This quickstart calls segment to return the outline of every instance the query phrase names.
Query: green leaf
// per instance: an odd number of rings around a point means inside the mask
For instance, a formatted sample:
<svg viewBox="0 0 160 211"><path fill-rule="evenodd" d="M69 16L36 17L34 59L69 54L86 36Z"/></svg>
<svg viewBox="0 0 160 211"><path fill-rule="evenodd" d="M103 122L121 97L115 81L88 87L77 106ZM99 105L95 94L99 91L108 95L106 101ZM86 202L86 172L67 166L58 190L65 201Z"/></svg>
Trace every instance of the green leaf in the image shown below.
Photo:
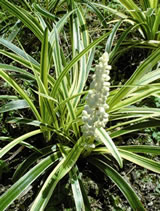
<svg viewBox="0 0 160 211"><path fill-rule="evenodd" d="M103 40L111 33L109 32L105 34L101 36L101 37L94 41L90 44L89 45L88 47L83 50L74 58L72 60L63 70L61 74L59 75L58 79L57 79L52 92L54 94L53 97L56 96L56 92L57 93L61 82L65 76L73 66L76 62L78 62L82 56L88 52L89 50L93 48L97 45Z"/></svg>
<svg viewBox="0 0 160 211"><path fill-rule="evenodd" d="M73 167L69 173L71 185L72 187L73 196L75 203L76 207L76 211L80 211L85 210L85 205L83 200L83 196L81 190L81 188L79 182L79 177L78 173L79 174L77 166L75 167Z"/></svg>
<svg viewBox="0 0 160 211"><path fill-rule="evenodd" d="M113 156L117 161L121 168L122 168L123 164L121 157L117 149L117 148L112 140L106 131L102 128L97 128L95 132L96 132L96 134L98 137L105 145Z"/></svg>
<svg viewBox="0 0 160 211"><path fill-rule="evenodd" d="M160 148L159 146L145 145L129 145L125 146L119 146L118 149L123 149L123 150L132 152L137 153L145 154L147 153L155 155L160 155Z"/></svg>
<svg viewBox="0 0 160 211"><path fill-rule="evenodd" d="M18 97L13 95L0 95L0 101L1 99L8 100L18 100Z"/></svg>
<svg viewBox="0 0 160 211"><path fill-rule="evenodd" d="M58 80L62 72L63 68L61 56L61 51L59 43L59 37L57 32L55 28L55 36L56 40L55 43L54 56L55 66L57 70L58 71L56 71ZM66 99L69 97L69 93L67 81L65 76L64 79L62 81L62 86L63 98ZM70 120L75 120L76 118L75 111L74 113L73 107L70 101L67 102L67 107L69 115L69 117L72 119ZM79 130L78 129L77 123L76 125L74 122L73 127L74 131L76 136L77 136ZM54 88L54 86L51 94L52 95L55 97Z"/></svg>
<svg viewBox="0 0 160 211"><path fill-rule="evenodd" d="M157 173L160 173L160 163L147 158L143 156L138 155L129 151L134 151L141 153L144 153L139 151L141 150L139 149L143 149L143 147L140 147L138 150L138 147L134 150L134 146L133 145L133 150L131 146L129 146L129 150L127 150L127 146L125 147L119 147L118 149L121 156L121 157L125 159L142 167ZM99 154L102 153L100 154L110 153L108 149L105 149L104 147L102 148L98 148L93 151ZM151 151L153 155L155 151L157 152L154 154L157 154L158 147L157 150L155 150L151 145ZM148 146L146 147L144 146L144 152L147 153L149 152L149 148Z"/></svg>
<svg viewBox="0 0 160 211"><path fill-rule="evenodd" d="M141 130L146 128L150 128L159 127L160 123L160 120L146 120L148 121L143 121L139 123L131 125L132 126L125 127L117 131L113 132L110 134L111 138L115 138L126 134L133 133L133 132Z"/></svg>
<svg viewBox="0 0 160 211"><path fill-rule="evenodd" d="M122 5L126 7L128 12L132 15L132 17L136 19L138 22L142 23L145 19L145 17L143 13L139 7L131 0L127 1L129 0L119 0L122 4Z"/></svg>
<svg viewBox="0 0 160 211"><path fill-rule="evenodd" d="M152 118L158 116L156 117L160 116L160 109L158 108L148 107L150 108L146 107L142 107L130 106L131 107L126 107L122 108L119 110L110 114L110 119L111 121L116 120L120 120L128 118L135 118L139 117L143 118L143 121L145 118L149 118L153 117ZM121 126L125 125L127 121L126 121L122 123L121 122L119 126ZM112 127L111 128L116 127L114 126ZM138 119L137 121L139 121ZM110 131L110 127L109 129Z"/></svg>
<svg viewBox="0 0 160 211"><path fill-rule="evenodd" d="M149 0L151 8L157 8L159 2L157 1L159 0Z"/></svg>
<svg viewBox="0 0 160 211"><path fill-rule="evenodd" d="M13 139L13 138L5 136L0 136L0 140L3 141L12 141Z"/></svg>
<svg viewBox="0 0 160 211"><path fill-rule="evenodd" d="M75 10L72 10L72 11L66 14L56 23L55 27L53 27L52 31L49 34L48 40L50 44L48 47L49 48L48 51L48 56L50 60L49 59L50 63L50 66L52 66L53 61L52 56L53 52L56 39L55 36L55 29L56 28L58 33L62 32L61 31L64 27L64 25L68 19L71 15L71 14L75 12Z"/></svg>
<svg viewBox="0 0 160 211"><path fill-rule="evenodd" d="M159 48L151 54L137 69L130 78L125 84L122 88L120 88L118 92L113 96L109 102L110 110L116 106L117 107L119 102L125 97L127 97L131 91L135 88L133 87L139 84L139 80L147 73L152 70L152 68L156 65L160 58L160 48Z"/></svg>
<svg viewBox="0 0 160 211"><path fill-rule="evenodd" d="M27 102L25 101L27 100L13 100L15 101L10 101L12 102L7 103L4 105L0 107L0 113L2 113L15 110L29 108L29 106Z"/></svg>
<svg viewBox="0 0 160 211"><path fill-rule="evenodd" d="M39 4L33 3L33 6L36 11L37 11L43 16L47 18L52 20L53 21L57 20L58 18L58 17L54 15L45 9L40 6Z"/></svg>
<svg viewBox="0 0 160 211"><path fill-rule="evenodd" d="M114 39L116 35L117 31L120 26L122 22L123 21L118 21L120 22L117 22L111 31L111 32L107 40L106 47L105 48L105 52L106 50L109 54L111 51L111 47L112 49Z"/></svg>
<svg viewBox="0 0 160 211"><path fill-rule="evenodd" d="M8 144L0 150L0 158L5 155L8 151L18 144L27 139L31 137L40 133L42 133L41 130L38 129L38 130L33 131L21 136L18 138L14 140Z"/></svg>
<svg viewBox="0 0 160 211"><path fill-rule="evenodd" d="M41 80L44 85L45 89L48 90L48 73L49 69L48 56L48 29L46 28L44 33L42 45L41 54L40 70L40 76Z"/></svg>
<svg viewBox="0 0 160 211"><path fill-rule="evenodd" d="M152 95L160 92L160 84L155 84L151 85L147 85L137 90L136 91L133 95L132 97L132 95L129 97L125 99L120 101L119 103L115 104L113 108L109 110L111 111L110 112L116 111L122 108L135 104L135 103L140 101Z"/></svg>
<svg viewBox="0 0 160 211"><path fill-rule="evenodd" d="M37 152L41 154L41 151L37 148L31 144L24 141L23 142L22 140L21 145L24 146L29 149L35 152Z"/></svg>
<svg viewBox="0 0 160 211"><path fill-rule="evenodd" d="M112 8L99 3L92 3L96 6L102 8L105 10L109 11L110 12L123 19L127 18L126 19L129 17L123 13L122 13L117 10Z"/></svg>
<svg viewBox="0 0 160 211"><path fill-rule="evenodd" d="M85 49L89 44L89 42L90 38L89 35L85 18L85 13L82 6L80 5L78 5L77 13L78 17L80 30L82 38L82 43Z"/></svg>
<svg viewBox="0 0 160 211"><path fill-rule="evenodd" d="M85 211L91 211L91 208L88 197L86 192L81 178L79 178L79 182L81 190L82 193L85 206Z"/></svg>
<svg viewBox="0 0 160 211"><path fill-rule="evenodd" d="M135 192L122 176L116 171L106 163L99 159L95 159L94 157L91 157L89 161L91 164L95 166L107 176L114 182L124 195L130 204L133 210L144 211L145 211L144 207L143 206Z"/></svg>
<svg viewBox="0 0 160 211"><path fill-rule="evenodd" d="M40 72L40 80L38 76L37 79L37 80L39 87L39 89L42 94L44 94L48 95L48 80L49 66L48 49L48 30L46 27L44 34L42 45L41 54ZM52 106L49 100L48 99L43 97L44 96L39 95L39 102L42 119L42 122L45 123L49 123L55 120L56 123L56 118L54 119L54 117L52 113ZM50 138L50 132L47 132L48 134L46 138L49 140Z"/></svg>
<svg viewBox="0 0 160 211"><path fill-rule="evenodd" d="M31 183L35 181L44 171L52 165L53 165L56 160L59 159L60 156L59 153L56 152L46 158L42 160L34 167L22 177L13 185L1 196L0 197L0 203L1 205L0 210L3 211L20 195L23 191L27 189Z"/></svg>
<svg viewBox="0 0 160 211"><path fill-rule="evenodd" d="M50 0L49 3L49 9L48 7L49 11L52 11L50 10L54 11L60 2L59 0Z"/></svg>
<svg viewBox="0 0 160 211"><path fill-rule="evenodd" d="M132 162L142 167L150 170L157 173L160 173L160 163L144 157L139 155L136 155L136 154L125 150L119 149L119 151L122 157L127 160Z"/></svg>
<svg viewBox="0 0 160 211"><path fill-rule="evenodd" d="M40 72L40 65L37 65L31 62L30 60L26 59L25 59L22 57L13 53L8 52L4 50L0 50L0 54L1 54L8 57L9 58L10 58L15 61L32 70L37 70L35 71ZM16 69L16 67L13 68ZM18 71L18 68L17 69Z"/></svg>
<svg viewBox="0 0 160 211"><path fill-rule="evenodd" d="M99 9L96 7L95 6L92 2L85 0L83 0L84 4L85 2L87 6L94 12L95 12L100 21L103 25L104 28L108 27L107 26L105 18Z"/></svg>
<svg viewBox="0 0 160 211"><path fill-rule="evenodd" d="M26 79L35 81L35 79L34 75L30 73L25 70L19 68L11 65L3 64L0 63L0 68L4 70L5 71L10 71L12 75L15 73L19 73L17 74L16 75L16 76L21 78L22 80L25 79L26 81Z"/></svg>
<svg viewBox="0 0 160 211"><path fill-rule="evenodd" d="M19 19L9 30L9 35L7 36L7 40L11 42L13 41L21 29L22 29L21 22Z"/></svg>
<svg viewBox="0 0 160 211"><path fill-rule="evenodd" d="M139 82L140 87L136 87L138 88L136 89L141 88L141 85L147 85L151 86L153 84L149 85L149 84L159 79L160 74L160 70L158 67L157 69L150 72L149 72L142 77Z"/></svg>
<svg viewBox="0 0 160 211"><path fill-rule="evenodd" d="M33 204L31 208L31 211L40 211L44 210L55 188L57 184L71 169L75 164L84 148L84 145L83 140L81 137L76 143L72 149L70 151L65 158L62 159L59 163L54 169L49 176L45 182L42 188Z"/></svg>
<svg viewBox="0 0 160 211"><path fill-rule="evenodd" d="M20 8L16 6L13 5L13 4L6 0L0 0L0 5L5 7L7 10L8 11L23 22L37 37L40 41L42 41L43 35L43 31L39 23L36 18L35 18L28 12L22 8Z"/></svg>
<svg viewBox="0 0 160 211"><path fill-rule="evenodd" d="M114 61L118 58L116 57L120 57L121 53L120 55L120 51L119 49L121 45L123 45L124 42L128 34L134 30L134 29L138 27L138 23L137 25L133 26L135 25L129 27L123 32L121 34L119 38L116 43L116 44L113 49L110 53L109 57L109 61L112 65L112 61L116 62ZM122 52L124 50L128 50L125 48L126 49L122 48ZM115 24L114 29L116 26Z"/></svg>
<svg viewBox="0 0 160 211"><path fill-rule="evenodd" d="M34 58L29 55L23 50L22 50L12 43L7 40L3 39L4 38L0 38L0 44L1 44L6 47L10 50L13 51L13 52L27 60L28 60L32 63L36 65L40 65L39 64Z"/></svg>
<svg viewBox="0 0 160 211"><path fill-rule="evenodd" d="M9 118L7 122L7 123L12 124L25 124L34 126L39 127L40 127L42 123L40 121L36 120L29 119L17 117L13 117L15 118Z"/></svg>
<svg viewBox="0 0 160 211"><path fill-rule="evenodd" d="M29 157L20 164L14 173L12 180L14 182L18 181L18 179L20 179L28 170L33 164L34 163L39 159L41 159L45 156L46 156L52 152L53 153L54 151L55 153L56 147L53 151L52 148L53 147L49 146L47 147L46 147L40 150L40 152L36 152L32 153Z"/></svg>
<svg viewBox="0 0 160 211"><path fill-rule="evenodd" d="M152 29L153 37L155 37L157 32L159 31L160 21L160 8L156 9L158 10L156 13L156 15L153 27Z"/></svg>
<svg viewBox="0 0 160 211"><path fill-rule="evenodd" d="M0 77L1 77L12 87L18 92L23 99L25 99L28 104L39 121L40 119L41 121L41 118L38 111L37 110L32 101L28 96L20 87L13 79L2 70L0 68Z"/></svg>

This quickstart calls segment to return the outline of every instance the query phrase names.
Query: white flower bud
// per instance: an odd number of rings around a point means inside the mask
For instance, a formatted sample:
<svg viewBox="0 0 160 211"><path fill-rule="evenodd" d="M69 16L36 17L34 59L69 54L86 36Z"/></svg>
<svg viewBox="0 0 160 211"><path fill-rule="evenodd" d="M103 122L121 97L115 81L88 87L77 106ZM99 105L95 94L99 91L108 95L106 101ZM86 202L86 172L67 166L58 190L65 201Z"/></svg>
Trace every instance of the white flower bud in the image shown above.
<svg viewBox="0 0 160 211"><path fill-rule="evenodd" d="M110 82L104 82L104 86L107 87L111 86L110 85Z"/></svg>

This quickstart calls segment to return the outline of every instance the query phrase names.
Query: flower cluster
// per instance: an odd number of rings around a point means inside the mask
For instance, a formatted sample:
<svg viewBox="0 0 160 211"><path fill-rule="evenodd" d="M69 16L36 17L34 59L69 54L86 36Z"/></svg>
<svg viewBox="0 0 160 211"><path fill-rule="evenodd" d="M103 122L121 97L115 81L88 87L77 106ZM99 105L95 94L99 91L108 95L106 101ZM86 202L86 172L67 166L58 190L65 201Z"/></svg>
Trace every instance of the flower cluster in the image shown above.
<svg viewBox="0 0 160 211"><path fill-rule="evenodd" d="M110 77L109 75L111 67L108 63L109 59L109 55L106 51L99 60L100 61L98 65L96 65L96 68L95 73L93 76L93 80L90 86L90 89L88 95L86 99L86 104L82 113L82 119L85 124L82 127L82 131L84 136L95 136L95 130L96 128L105 127L105 126L108 121L108 115L105 110L109 108L107 104L106 105L106 100L109 95L109 90L110 84L109 79L110 81Z"/></svg>

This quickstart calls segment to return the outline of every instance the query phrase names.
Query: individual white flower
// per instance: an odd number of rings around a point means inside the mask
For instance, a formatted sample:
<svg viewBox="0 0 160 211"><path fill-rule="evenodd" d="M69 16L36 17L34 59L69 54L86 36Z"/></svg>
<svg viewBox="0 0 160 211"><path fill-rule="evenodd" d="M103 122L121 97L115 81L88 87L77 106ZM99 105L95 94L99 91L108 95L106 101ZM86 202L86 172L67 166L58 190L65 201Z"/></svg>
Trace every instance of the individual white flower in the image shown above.
<svg viewBox="0 0 160 211"><path fill-rule="evenodd" d="M110 74L111 66L107 64L109 60L109 56L107 52L105 52L99 60L100 61L98 65L96 65L95 69L95 73L93 76L93 80L90 86L90 89L86 98L86 104L82 113L82 119L85 124L82 127L82 131L84 136L95 136L95 130L96 128L105 127L105 126L108 121L108 115L105 111L110 107L106 104L106 100L109 95L110 79L109 72Z"/></svg>

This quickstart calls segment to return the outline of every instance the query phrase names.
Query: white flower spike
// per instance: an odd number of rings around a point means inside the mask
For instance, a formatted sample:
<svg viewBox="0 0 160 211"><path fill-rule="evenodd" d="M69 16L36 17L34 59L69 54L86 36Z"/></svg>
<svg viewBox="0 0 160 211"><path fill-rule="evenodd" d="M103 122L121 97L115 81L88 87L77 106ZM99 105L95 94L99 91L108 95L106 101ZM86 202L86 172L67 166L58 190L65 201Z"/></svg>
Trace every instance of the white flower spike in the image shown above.
<svg viewBox="0 0 160 211"><path fill-rule="evenodd" d="M109 72L110 74L111 66L107 64L109 60L109 56L107 52L105 52L99 60L100 61L98 65L96 65L96 68L95 73L93 76L93 80L90 86L90 91L89 89L88 95L86 99L86 104L82 113L82 119L85 124L82 127L82 131L84 136L95 136L95 130L96 128L105 127L105 126L108 121L108 115L105 110L109 108L110 107L106 104L106 100L109 95L110 79Z"/></svg>

